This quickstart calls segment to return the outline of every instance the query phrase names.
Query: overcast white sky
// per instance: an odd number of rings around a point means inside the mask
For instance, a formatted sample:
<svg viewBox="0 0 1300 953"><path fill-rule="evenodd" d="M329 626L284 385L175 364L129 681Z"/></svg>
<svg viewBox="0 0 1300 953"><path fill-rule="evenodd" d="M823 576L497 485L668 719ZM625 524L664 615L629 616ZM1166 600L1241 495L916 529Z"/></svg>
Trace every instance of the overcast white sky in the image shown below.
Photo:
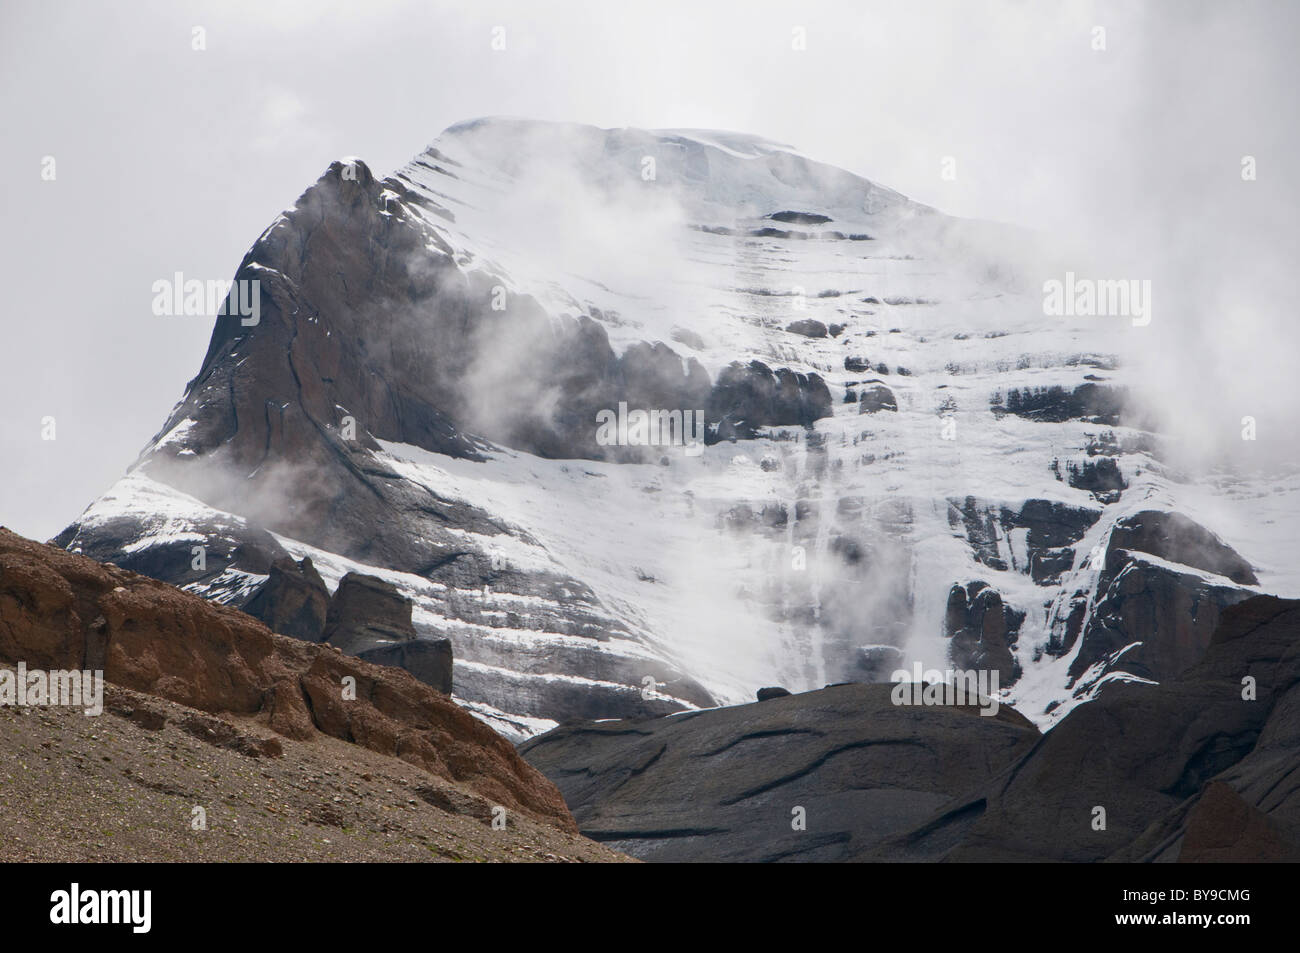
<svg viewBox="0 0 1300 953"><path fill-rule="evenodd" d="M162 422L200 363L210 330L209 319L153 317L151 283L176 271L201 278L230 277L248 245L338 156L356 154L387 175L454 121L482 115L511 115L616 126L721 128L757 133L861 174L951 213L1014 222L1095 243L1165 249L1158 271L1183 283L1188 300L1204 303L1251 286L1257 299L1166 339L1192 380L1223 354L1249 371L1256 399L1295 411L1294 291L1299 4L1281 2L807 2L504 3L486 2L173 2L5 0L0 5L0 274L6 294L0 349L0 523L39 539L55 534L119 476ZM1238 172L1242 154L1257 156L1260 181L1245 186ZM957 181L940 178L942 157L957 158ZM41 418L57 420L57 440L41 441ZM206 51L190 49L194 26L206 28ZM57 161L57 180L41 181L41 160ZM506 51L490 49L494 26L505 27ZM791 49L795 26L806 28L807 50ZM1106 29L1106 51L1092 49L1096 26Z"/></svg>

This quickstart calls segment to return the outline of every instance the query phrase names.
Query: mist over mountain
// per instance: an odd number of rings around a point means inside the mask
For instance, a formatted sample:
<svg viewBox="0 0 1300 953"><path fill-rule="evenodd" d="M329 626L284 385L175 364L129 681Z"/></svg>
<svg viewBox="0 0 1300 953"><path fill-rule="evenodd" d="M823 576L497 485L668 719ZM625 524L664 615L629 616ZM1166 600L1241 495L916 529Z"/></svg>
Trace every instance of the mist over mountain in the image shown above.
<svg viewBox="0 0 1300 953"><path fill-rule="evenodd" d="M1137 315L1045 314L1045 281L1122 278L1013 227L953 218L870 181L753 135L699 130L650 131L486 118L454 125L393 176L381 179L359 158L339 159L254 241L232 278L261 288L256 325L233 312L218 319L195 378L131 470L56 538L59 545L271 619L298 619L296 635L322 641L343 577L366 578L383 605L409 604L410 628L383 626L356 643L356 653L387 651L421 677L415 643L450 643L454 698L511 739L528 737L566 720L629 717L740 703L768 684L800 691L844 681L886 681L897 668L996 670L1004 699L1044 730L1114 681L1168 681L1199 659L1224 608L1259 592L1295 594L1295 544L1285 528L1300 491L1297 471L1190 460L1130 357L1146 328ZM705 446L692 446L673 418L702 414Z"/></svg>

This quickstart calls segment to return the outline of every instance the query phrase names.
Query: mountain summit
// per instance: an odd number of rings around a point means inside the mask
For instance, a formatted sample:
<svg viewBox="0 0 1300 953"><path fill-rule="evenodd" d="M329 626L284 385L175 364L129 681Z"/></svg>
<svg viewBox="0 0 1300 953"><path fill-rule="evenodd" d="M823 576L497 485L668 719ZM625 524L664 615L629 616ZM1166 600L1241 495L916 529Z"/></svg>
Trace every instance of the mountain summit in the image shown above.
<svg viewBox="0 0 1300 953"><path fill-rule="evenodd" d="M132 470L57 538L58 545L291 625L298 637L324 640L337 604L374 605L384 623L359 622L365 647L422 674L420 643L449 640L454 698L511 738L527 737L563 721L659 714L748 700L761 685L805 689L841 681L878 681L911 666L995 670L1015 706L1043 728L1114 680L1166 680L1200 659L1222 609L1258 591L1255 569L1197 515L1207 495L1187 493L1127 390L1106 318L1044 315L1042 277L1019 257L1027 239L1004 228L951 218L870 181L752 136L694 130L650 131L495 119L456 124L395 175L379 180L360 159L339 160L255 241L234 276L261 289L257 323L220 315L197 376ZM702 447L684 422L702 419Z"/></svg>

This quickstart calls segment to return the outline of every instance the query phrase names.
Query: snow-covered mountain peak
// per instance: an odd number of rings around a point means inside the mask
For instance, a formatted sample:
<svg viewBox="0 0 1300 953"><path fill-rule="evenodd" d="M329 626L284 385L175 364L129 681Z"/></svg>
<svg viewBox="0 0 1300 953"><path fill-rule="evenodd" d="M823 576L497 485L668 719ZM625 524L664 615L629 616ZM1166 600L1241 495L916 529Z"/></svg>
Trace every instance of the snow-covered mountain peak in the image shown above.
<svg viewBox="0 0 1300 953"><path fill-rule="evenodd" d="M503 731L527 735L566 718L649 714L744 700L765 683L803 689L912 667L993 669L1026 715L1046 725L1114 679L1168 677L1204 646L1220 609L1276 578L1278 533L1248 529L1260 498L1194 487L1166 461L1113 347L1122 322L1045 313L1041 276L1012 230L953 219L860 177L753 136L695 130L647 131L487 118L454 125L394 176L378 179L344 159L259 237L236 275L261 281L262 313L256 328L220 318L201 371L135 470L58 538L65 545L241 606L250 602L277 559L308 557L331 588L349 571L381 577L410 598L417 632L453 642L456 695ZM707 447L634 439L627 412L701 413ZM1269 489L1268 505L1293 506L1294 488ZM204 567L191 559L196 538L208 541ZM611 444L598 421L622 417Z"/></svg>

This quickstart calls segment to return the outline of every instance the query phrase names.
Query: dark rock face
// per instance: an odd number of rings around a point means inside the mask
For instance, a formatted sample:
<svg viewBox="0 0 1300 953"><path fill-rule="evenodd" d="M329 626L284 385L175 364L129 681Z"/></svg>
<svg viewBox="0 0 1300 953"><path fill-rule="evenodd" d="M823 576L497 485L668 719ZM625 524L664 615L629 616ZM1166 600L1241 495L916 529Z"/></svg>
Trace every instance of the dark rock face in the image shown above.
<svg viewBox="0 0 1300 953"><path fill-rule="evenodd" d="M867 382L859 394L859 414L876 413L882 411L898 411L896 399L892 391L881 382Z"/></svg>
<svg viewBox="0 0 1300 953"><path fill-rule="evenodd" d="M904 667L904 654L901 648L891 645L872 645L860 647L858 655L856 669L849 673L853 681L870 682L889 682L893 673Z"/></svg>
<svg viewBox="0 0 1300 953"><path fill-rule="evenodd" d="M799 319L785 326L787 331L809 338L825 338L828 333L828 328L823 322L813 319Z"/></svg>
<svg viewBox="0 0 1300 953"><path fill-rule="evenodd" d="M411 603L393 585L375 577L351 572L343 577L332 599L309 558L298 563L283 558L272 565L268 579L244 606L244 611L266 623L274 632L311 642L327 642L342 651L376 664L403 668L428 685L448 695L452 692L453 654L449 639L419 639L411 620Z"/></svg>
<svg viewBox="0 0 1300 953"><path fill-rule="evenodd" d="M962 670L985 670L998 672L1000 686L1007 687L1020 677L1021 671L1013 653L1025 614L1004 605L1000 593L980 580L963 587L955 584L950 591L945 616L944 636L951 640L949 651L953 665Z"/></svg>
<svg viewBox="0 0 1300 953"><path fill-rule="evenodd" d="M1182 843L1177 858L1181 862L1249 863L1254 862L1300 862L1300 832L1294 824L1277 820L1249 802L1225 781L1211 781L1186 813L1182 822Z"/></svg>
<svg viewBox="0 0 1300 953"><path fill-rule="evenodd" d="M907 829L957 795L990 778L1030 750L1040 736L1030 723L1006 708L989 718L970 707L895 706L889 685L843 685L751 704L660 719L563 726L522 745L519 752L558 785L584 834L649 861L829 861L849 858L896 832ZM802 814L806 829L793 829Z"/></svg>
<svg viewBox="0 0 1300 953"><path fill-rule="evenodd" d="M1049 422L1060 422L1072 419L1080 419L1102 424L1117 425L1125 420L1127 393L1124 389L1090 382L1079 385L1070 392L1059 386L1040 388L1014 388L1008 391L1004 401L999 393L991 399L991 408L995 414L1011 414L1034 420Z"/></svg>
<svg viewBox="0 0 1300 953"><path fill-rule="evenodd" d="M1143 562L1139 555L1112 548L1107 570L1102 575L1101 597L1096 601L1090 621L1070 671L1071 678L1080 678L1090 667L1129 646L1134 646L1108 666L1109 671L1126 671L1140 677L1161 680L1177 675L1202 657L1224 609L1251 596L1250 591L1226 584L1217 585L1196 574L1178 572ZM1113 569L1116 562L1123 568Z"/></svg>
<svg viewBox="0 0 1300 953"><path fill-rule="evenodd" d="M785 688L777 686L760 688L756 693L757 699L760 702L776 698L789 696L791 693Z"/></svg>
<svg viewBox="0 0 1300 953"><path fill-rule="evenodd" d="M274 632L314 642L322 641L329 604L329 591L308 557L296 563L292 559L282 558L271 565L267 581L243 607L244 611L263 622Z"/></svg>
<svg viewBox="0 0 1300 953"><path fill-rule="evenodd" d="M342 579L330 604L323 636L325 641L350 654L358 654L369 649L416 639L416 631L411 621L411 602L389 583L375 577L349 572Z"/></svg>
<svg viewBox="0 0 1300 953"><path fill-rule="evenodd" d="M1170 561L1224 576L1241 585L1258 585L1258 579L1249 563L1207 529L1182 514L1168 511L1148 510L1117 521L1110 538L1110 550L1124 549L1148 553Z"/></svg>
<svg viewBox="0 0 1300 953"><path fill-rule="evenodd" d="M493 593L473 604L449 595L438 608L445 616L477 623L502 600L501 620L509 619L509 600L519 595L537 602L535 624L541 631L591 640L591 650L567 643L544 668L532 660L492 657L500 677L481 672L459 681L464 698L508 705L512 694L534 706L526 712L560 719L597 713L626 714L645 674L686 694L681 701L659 699L650 711L713 703L710 694L666 663L619 660L598 651L601 640L633 637L588 585L559 571L516 572L497 566L465 537L519 533L491 513L402 477L377 457L380 439L479 461L497 442L545 457L637 460L643 448L600 447L596 442L596 412L627 401L631 407L697 409L712 405L719 416L738 416L699 365L662 344L641 344L615 355L603 327L586 314L552 317L526 295L505 295L499 311L496 282L481 272L463 270L441 236L406 205L419 199L399 178L376 180L363 163L336 163L253 244L236 272L235 280L260 282L260 321L245 327L237 313L218 317L201 368L158 437L179 429L184 436L151 449L144 458L149 478L240 518L217 516L195 528L207 545L206 568L194 569L189 539L135 549L128 544L153 535L147 516L69 528L57 538L61 546L244 606L254 595L247 579L290 557L271 533L365 564L409 573L453 590ZM821 379L765 369L771 400L745 409L747 423L803 423L829 411L829 395ZM507 685L516 670L583 674L589 681L584 699L557 679ZM317 604L296 622L286 620L271 590L252 608L306 634L313 628ZM470 658L477 646L460 645L457 656ZM278 572L274 590L294 585ZM729 436L745 437L749 427L732 427Z"/></svg>
<svg viewBox="0 0 1300 953"><path fill-rule="evenodd" d="M826 224L832 221L830 217L817 213L793 211L779 211L768 216L771 220L789 224L812 225Z"/></svg>
<svg viewBox="0 0 1300 953"><path fill-rule="evenodd" d="M1100 510L1037 499L1026 500L1018 511L969 496L961 500L949 500L948 521L953 529L961 529L979 562L993 569L1029 572L1037 581L1052 582L1052 570L1060 571L1072 564L1074 553L1072 547L1100 517ZM1015 554L1001 544L1010 532L1022 529L1026 531L1025 544L1029 558L1026 563L1017 562ZM1040 564L1035 572L1034 566L1036 559Z"/></svg>
<svg viewBox="0 0 1300 953"><path fill-rule="evenodd" d="M1150 509L1119 520L1112 529L1097 582L1091 615L1086 631L1067 629L1060 651L1068 651L1081 633L1083 641L1069 670L1072 679L1080 679L1091 666L1108 659L1107 671L1125 671L1143 678L1162 680L1179 674L1202 657L1219 622L1222 611L1253 594L1240 586L1255 584L1256 578L1249 564L1211 532L1180 514ZM1185 571L1148 559L1146 555L1191 568ZM1207 577L1193 571L1198 569L1215 575Z"/></svg>
<svg viewBox="0 0 1300 953"><path fill-rule="evenodd" d="M1073 691L1087 692L1108 673L1121 672L1155 681L1173 677L1202 657L1223 609L1253 594L1241 586L1255 583L1251 565L1208 530L1180 514L1151 509L1116 521L1104 552L1091 558L1096 575L1062 604L1046 652L1060 657L1078 649L1068 669ZM1018 511L970 497L949 501L948 523L965 535L977 560L992 569L1027 572L1036 584L1062 586L1077 561L1076 545L1100 517L1101 510L1038 499L1027 500ZM945 633L951 640L950 657L959 668L996 668L1005 686L1020 676L1014 658L1015 636L1027 607L1000 604L991 614L987 611L995 593L957 584L950 590ZM1005 543L1011 532L1024 532L1023 554ZM1216 574L1207 578L1195 570Z"/></svg>
<svg viewBox="0 0 1300 953"><path fill-rule="evenodd" d="M753 436L761 426L808 425L832 413L832 401L829 388L818 374L800 374L785 368L773 372L767 365L755 360L746 365L735 361L723 369L713 387L707 410L709 420L719 420L717 439Z"/></svg>
<svg viewBox="0 0 1300 953"><path fill-rule="evenodd" d="M1226 609L1202 660L1163 684L1116 683L1092 703L1076 708L1013 766L975 793L952 802L908 832L868 850L861 859L1072 861L1126 861L1295 859L1300 853L1300 780L1295 769L1300 732L1300 601L1258 595ZM1094 824L1098 807L1105 809L1105 829Z"/></svg>
<svg viewBox="0 0 1300 953"><path fill-rule="evenodd" d="M358 657L378 665L389 665L405 669L422 682L449 696L453 690L453 654L450 639L416 639L396 644L372 648L358 653Z"/></svg>
<svg viewBox="0 0 1300 953"><path fill-rule="evenodd" d="M1030 554L1029 571L1032 579L1039 585L1055 585L1059 583L1064 573L1072 568L1076 552L1070 547L1060 547L1043 549Z"/></svg>
<svg viewBox="0 0 1300 953"><path fill-rule="evenodd" d="M1068 482L1070 486L1088 490L1098 494L1105 494L1126 489L1128 485L1121 473L1115 457L1100 457L1095 460L1086 460L1077 466L1073 464L1068 465Z"/></svg>
<svg viewBox="0 0 1300 953"><path fill-rule="evenodd" d="M294 562L271 534L264 529L217 514L195 526L196 533L204 540L205 558L203 568L195 567L194 542L190 539L165 540L151 546L123 551L123 544L138 537L143 529L136 520L128 518L115 519L97 528L95 533L81 533L75 522L51 541L100 562L111 562L122 568L181 586L203 584L212 598L233 594L237 605L239 584L232 579L229 586L223 585L222 569L236 565L244 572L259 575L269 574L275 562Z"/></svg>
<svg viewBox="0 0 1300 953"><path fill-rule="evenodd" d="M1018 513L1004 520L1005 529L1026 528L1028 532L1026 543L1030 550L1069 546L1078 541L1099 518L1099 510L1083 507L1073 507L1059 502L1034 499L1025 502Z"/></svg>

